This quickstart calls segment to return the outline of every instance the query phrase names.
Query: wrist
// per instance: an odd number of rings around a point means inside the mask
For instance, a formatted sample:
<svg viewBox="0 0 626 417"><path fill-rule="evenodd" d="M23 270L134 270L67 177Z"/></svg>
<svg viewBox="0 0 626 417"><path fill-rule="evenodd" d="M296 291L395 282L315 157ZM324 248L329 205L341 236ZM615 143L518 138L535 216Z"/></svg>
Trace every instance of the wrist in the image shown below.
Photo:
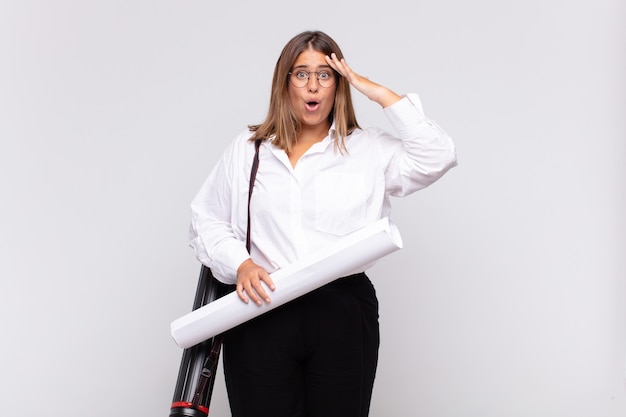
<svg viewBox="0 0 626 417"><path fill-rule="evenodd" d="M253 262L250 257L240 264L240 265L237 269L237 274L239 274L242 269L249 265L252 265L253 263Z"/></svg>
<svg viewBox="0 0 626 417"><path fill-rule="evenodd" d="M402 97L391 90L387 89L388 88L383 88L375 101L383 108L386 108L394 104L399 101Z"/></svg>

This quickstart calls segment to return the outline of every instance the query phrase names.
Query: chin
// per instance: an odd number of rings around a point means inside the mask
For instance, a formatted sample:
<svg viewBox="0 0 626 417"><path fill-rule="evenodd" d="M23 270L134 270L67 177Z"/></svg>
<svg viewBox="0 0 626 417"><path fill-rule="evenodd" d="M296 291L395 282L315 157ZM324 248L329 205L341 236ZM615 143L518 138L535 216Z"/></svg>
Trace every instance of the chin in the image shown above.
<svg viewBox="0 0 626 417"><path fill-rule="evenodd" d="M314 117L306 117L306 116L301 119L303 125L312 127L321 125L327 123L328 117L321 118L317 117L313 118Z"/></svg>

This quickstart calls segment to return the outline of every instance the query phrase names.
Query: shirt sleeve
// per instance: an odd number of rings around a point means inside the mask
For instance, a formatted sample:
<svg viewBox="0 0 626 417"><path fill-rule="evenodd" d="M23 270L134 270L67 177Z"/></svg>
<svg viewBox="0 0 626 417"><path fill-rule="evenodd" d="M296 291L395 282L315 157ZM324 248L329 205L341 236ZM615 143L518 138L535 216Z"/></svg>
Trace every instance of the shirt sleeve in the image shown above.
<svg viewBox="0 0 626 417"><path fill-rule="evenodd" d="M199 261L210 268L214 276L222 282L229 284L237 283L237 268L250 256L245 246L245 235L241 237L241 231L233 225L234 214L240 201L234 201L238 191L232 188L237 182L236 175L243 170L247 138L242 134L228 147L201 187L191 204L191 222L189 230L189 244Z"/></svg>
<svg viewBox="0 0 626 417"><path fill-rule="evenodd" d="M402 144L393 155L387 169L387 189L391 196L405 196L420 189L425 188L439 179L450 169L456 166L457 162L455 146L451 138L433 121L425 117L421 102L417 94L408 94L392 105L384 109L385 115L395 129Z"/></svg>

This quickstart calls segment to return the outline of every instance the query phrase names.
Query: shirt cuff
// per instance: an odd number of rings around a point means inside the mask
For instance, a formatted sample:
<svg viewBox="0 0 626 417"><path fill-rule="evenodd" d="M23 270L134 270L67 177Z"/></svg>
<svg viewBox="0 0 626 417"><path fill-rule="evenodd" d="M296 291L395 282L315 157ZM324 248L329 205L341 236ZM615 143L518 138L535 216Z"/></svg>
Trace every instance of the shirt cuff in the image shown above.
<svg viewBox="0 0 626 417"><path fill-rule="evenodd" d="M418 95L414 93L411 93L403 96L401 100L388 107L383 110L389 121L399 134L400 138L405 138L415 136L419 131L420 125L426 121L421 101Z"/></svg>

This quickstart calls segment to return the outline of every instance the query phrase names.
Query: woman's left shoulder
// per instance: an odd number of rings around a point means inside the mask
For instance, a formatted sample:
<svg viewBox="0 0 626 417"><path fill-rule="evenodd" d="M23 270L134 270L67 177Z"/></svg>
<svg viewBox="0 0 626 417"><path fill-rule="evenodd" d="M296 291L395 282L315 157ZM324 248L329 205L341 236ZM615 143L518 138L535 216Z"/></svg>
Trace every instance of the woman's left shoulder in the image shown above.
<svg viewBox="0 0 626 417"><path fill-rule="evenodd" d="M375 126L370 127L355 129L345 142L348 153L354 153L377 154L382 157L389 152L393 152L396 146L401 146L401 142L387 131L382 128Z"/></svg>
<svg viewBox="0 0 626 417"><path fill-rule="evenodd" d="M376 126L370 126L372 127L359 128L355 129L349 136L351 142L353 141L359 143L376 143L385 138L391 138L392 136L388 131L380 127Z"/></svg>

